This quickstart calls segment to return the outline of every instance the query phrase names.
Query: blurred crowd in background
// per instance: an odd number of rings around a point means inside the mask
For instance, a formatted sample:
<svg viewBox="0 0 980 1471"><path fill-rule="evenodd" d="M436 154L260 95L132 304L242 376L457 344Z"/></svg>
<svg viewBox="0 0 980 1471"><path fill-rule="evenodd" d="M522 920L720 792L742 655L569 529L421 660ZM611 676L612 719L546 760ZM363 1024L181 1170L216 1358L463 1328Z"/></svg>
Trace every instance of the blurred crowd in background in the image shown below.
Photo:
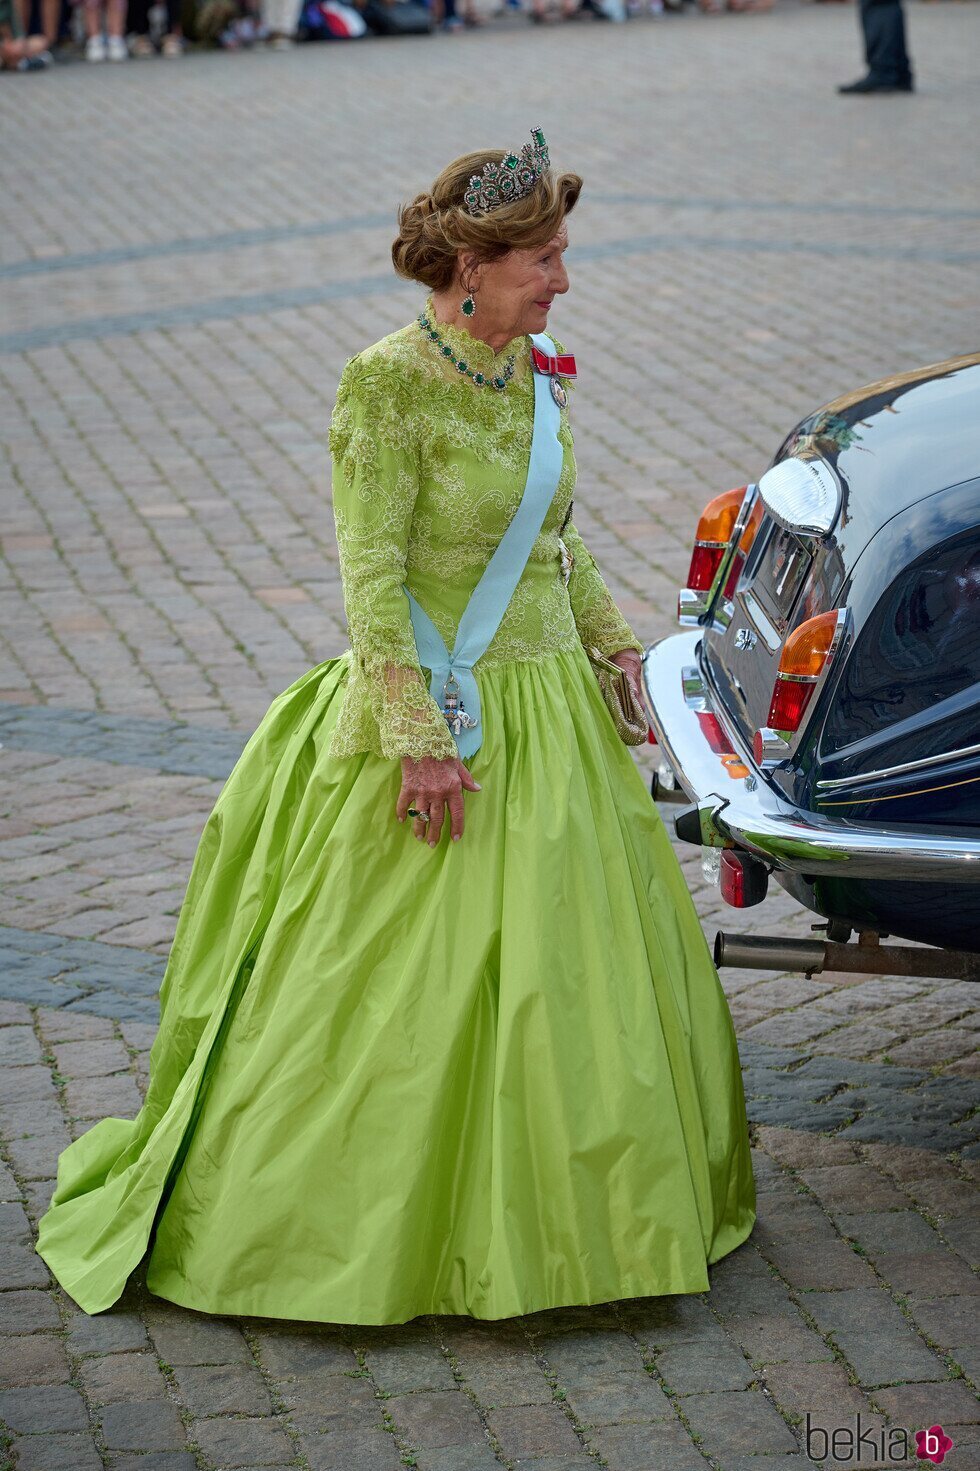
<svg viewBox="0 0 980 1471"><path fill-rule="evenodd" d="M375 35L422 34L490 25L504 16L524 15L534 25L588 21L621 22L640 16L679 13L684 10L756 12L770 10L777 0L0 0L0 68L13 71L42 71L55 62L79 60L96 63L152 58L180 59L190 49L215 47L230 50L259 47L288 48L301 41L358 39ZM817 3L848 3L844 0L813 0Z"/></svg>

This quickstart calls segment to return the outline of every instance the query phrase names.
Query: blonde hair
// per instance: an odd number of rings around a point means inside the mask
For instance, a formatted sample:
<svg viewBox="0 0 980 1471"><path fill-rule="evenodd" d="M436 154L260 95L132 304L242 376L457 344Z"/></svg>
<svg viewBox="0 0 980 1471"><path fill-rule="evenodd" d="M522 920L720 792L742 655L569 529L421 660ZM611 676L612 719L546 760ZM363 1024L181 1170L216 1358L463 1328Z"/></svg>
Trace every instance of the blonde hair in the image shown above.
<svg viewBox="0 0 980 1471"><path fill-rule="evenodd" d="M540 248L557 234L563 220L577 202L583 182L579 175L545 170L529 194L476 217L462 206L471 175L481 173L486 163L499 163L505 150L476 150L456 158L438 175L431 188L398 209L398 234L391 247L393 266L399 275L419 282L435 291L445 290L454 282L458 251L469 250L481 261L499 260L511 250Z"/></svg>

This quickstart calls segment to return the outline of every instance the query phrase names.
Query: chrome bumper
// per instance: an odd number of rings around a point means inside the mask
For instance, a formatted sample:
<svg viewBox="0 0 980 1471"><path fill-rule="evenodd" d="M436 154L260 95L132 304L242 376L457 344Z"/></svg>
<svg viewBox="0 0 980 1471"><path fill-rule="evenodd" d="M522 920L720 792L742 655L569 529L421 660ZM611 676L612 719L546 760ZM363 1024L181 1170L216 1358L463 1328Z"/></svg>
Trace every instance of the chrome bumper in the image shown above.
<svg viewBox="0 0 980 1471"><path fill-rule="evenodd" d="M699 810L703 843L709 847L737 847L759 856L778 870L804 875L980 884L980 842L926 827L872 826L842 819L833 821L790 804L769 785L711 695L700 668L701 630L690 630L669 637L648 648L643 657L643 687L648 716L662 751L679 784ZM722 755L713 751L698 720L698 713L715 715L731 749Z"/></svg>

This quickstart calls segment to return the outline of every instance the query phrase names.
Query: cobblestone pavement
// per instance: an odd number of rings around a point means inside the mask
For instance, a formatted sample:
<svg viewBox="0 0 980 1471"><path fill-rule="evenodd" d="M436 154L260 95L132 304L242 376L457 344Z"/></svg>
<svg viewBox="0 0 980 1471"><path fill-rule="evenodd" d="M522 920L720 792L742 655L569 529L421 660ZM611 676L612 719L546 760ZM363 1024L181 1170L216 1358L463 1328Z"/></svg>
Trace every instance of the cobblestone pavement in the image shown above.
<svg viewBox="0 0 980 1471"><path fill-rule="evenodd" d="M834 394L887 373L975 348L980 324L980 207L975 174L980 6L907 5L919 91L913 98L838 99L832 87L861 71L853 8L789 3L771 16L679 17L540 31L512 21L487 34L95 69L75 66L3 87L0 391L4 492L0 508L0 1186L0 1460L23 1471L193 1471L295 1466L307 1471L680 1470L781 1471L807 1464L916 1465L898 1433L941 1423L953 1442L952 1471L979 1466L977 992L962 982L722 971L739 1038L759 1189L759 1220L749 1242L711 1268L711 1292L538 1313L496 1324L435 1317L388 1329L203 1316L148 1295L139 1269L115 1307L89 1318L54 1284L32 1245L62 1147L104 1116L133 1117L145 1088L161 976L199 831L228 770L274 694L346 643L328 492L325 423L345 357L408 319L418 294L392 278L387 259L394 203L425 184L450 153L545 126L557 162L580 169L588 186L573 220L572 289L553 326L579 357L577 520L641 638L668 632L697 513L709 495L758 475L794 421ZM779 894L738 925L804 936L809 919ZM689 855L681 854L709 934L726 916ZM834 1428L865 1432L859 1452L828 1440Z"/></svg>

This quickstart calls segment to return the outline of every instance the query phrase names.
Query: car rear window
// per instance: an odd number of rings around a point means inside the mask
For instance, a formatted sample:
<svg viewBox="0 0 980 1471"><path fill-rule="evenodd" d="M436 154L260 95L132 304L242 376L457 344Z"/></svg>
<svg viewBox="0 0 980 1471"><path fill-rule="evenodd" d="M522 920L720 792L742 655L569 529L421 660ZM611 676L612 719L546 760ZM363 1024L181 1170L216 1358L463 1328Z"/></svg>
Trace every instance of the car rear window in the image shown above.
<svg viewBox="0 0 980 1471"><path fill-rule="evenodd" d="M938 551L934 550L905 569L887 589L861 632L848 661L825 735L825 750L836 750L897 722L918 715L980 681L980 533L973 531Z"/></svg>

